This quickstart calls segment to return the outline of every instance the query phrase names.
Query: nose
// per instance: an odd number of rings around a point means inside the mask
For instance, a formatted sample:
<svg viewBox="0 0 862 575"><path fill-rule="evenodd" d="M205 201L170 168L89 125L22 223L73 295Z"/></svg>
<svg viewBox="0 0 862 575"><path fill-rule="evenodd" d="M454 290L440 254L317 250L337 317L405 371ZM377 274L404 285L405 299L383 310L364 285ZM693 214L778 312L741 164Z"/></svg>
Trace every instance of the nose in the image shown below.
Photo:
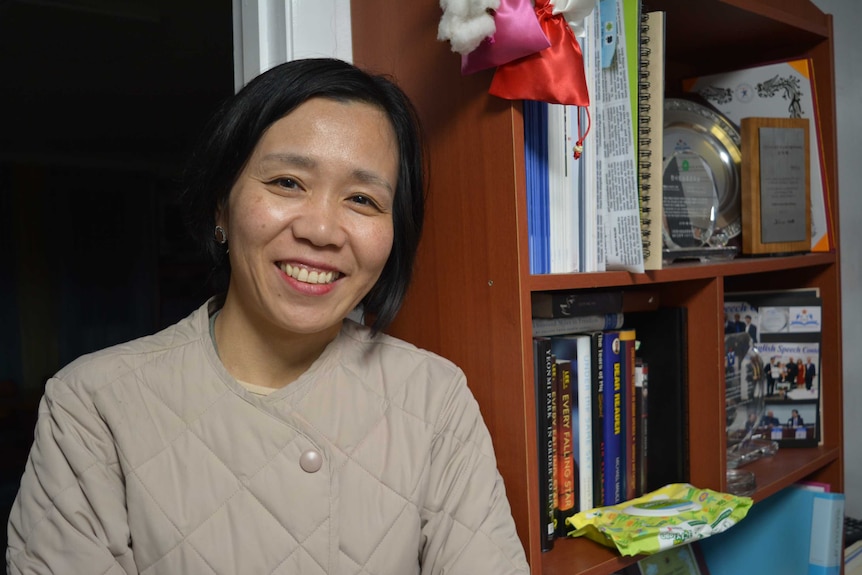
<svg viewBox="0 0 862 575"><path fill-rule="evenodd" d="M339 247L343 245L346 239L346 232L339 211L339 202L325 194L311 194L303 204L299 214L294 220L292 227L294 235L297 239L305 240L318 247L334 246Z"/></svg>

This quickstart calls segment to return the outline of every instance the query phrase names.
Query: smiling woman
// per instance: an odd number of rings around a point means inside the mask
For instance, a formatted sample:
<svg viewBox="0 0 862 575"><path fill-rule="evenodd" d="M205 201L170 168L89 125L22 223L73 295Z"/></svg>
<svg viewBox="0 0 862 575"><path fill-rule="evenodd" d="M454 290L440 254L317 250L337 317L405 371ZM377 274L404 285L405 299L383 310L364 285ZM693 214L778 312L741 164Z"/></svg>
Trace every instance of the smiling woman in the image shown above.
<svg viewBox="0 0 862 575"><path fill-rule="evenodd" d="M59 371L47 384L27 468L10 517L7 567L10 573L350 573L528 573L488 432L461 370L449 361L382 333L399 309L409 283L422 226L424 203L423 155L415 111L403 92L391 81L332 58L292 61L265 72L228 101L215 117L190 164L186 194L191 228L224 280L218 293L185 319L159 333L83 356ZM368 327L346 318L360 304L372 322Z"/></svg>

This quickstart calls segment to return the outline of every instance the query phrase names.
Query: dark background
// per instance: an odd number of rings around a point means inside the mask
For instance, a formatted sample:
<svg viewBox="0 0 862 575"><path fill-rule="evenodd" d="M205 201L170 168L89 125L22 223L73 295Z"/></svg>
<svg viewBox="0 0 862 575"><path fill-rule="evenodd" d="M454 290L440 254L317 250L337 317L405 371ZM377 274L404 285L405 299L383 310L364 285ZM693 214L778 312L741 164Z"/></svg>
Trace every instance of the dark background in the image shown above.
<svg viewBox="0 0 862 575"><path fill-rule="evenodd" d="M185 237L177 198L179 176L194 140L218 104L234 92L231 0L0 0L0 219L0 531L5 551L7 520L33 436L36 409L47 378L81 354L153 332L187 315L206 298L207 268Z"/></svg>

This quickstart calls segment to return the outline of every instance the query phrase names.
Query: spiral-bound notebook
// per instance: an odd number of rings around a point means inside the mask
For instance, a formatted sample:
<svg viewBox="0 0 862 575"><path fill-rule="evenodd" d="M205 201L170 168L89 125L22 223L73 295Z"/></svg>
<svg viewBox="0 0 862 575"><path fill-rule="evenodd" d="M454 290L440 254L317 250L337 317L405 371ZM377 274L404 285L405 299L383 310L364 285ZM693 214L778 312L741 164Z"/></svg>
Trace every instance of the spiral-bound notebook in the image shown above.
<svg viewBox="0 0 862 575"><path fill-rule="evenodd" d="M641 19L640 58L638 92L638 167L641 225L645 270L662 269L662 218L663 214L662 171L664 87L665 39L665 13L661 11L643 12Z"/></svg>

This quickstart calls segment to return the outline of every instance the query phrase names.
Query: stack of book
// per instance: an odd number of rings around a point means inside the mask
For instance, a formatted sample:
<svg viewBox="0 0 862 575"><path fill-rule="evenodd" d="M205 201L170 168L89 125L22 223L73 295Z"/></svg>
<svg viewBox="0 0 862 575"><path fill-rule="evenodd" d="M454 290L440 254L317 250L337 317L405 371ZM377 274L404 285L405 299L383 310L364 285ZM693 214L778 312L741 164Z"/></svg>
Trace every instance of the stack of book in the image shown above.
<svg viewBox="0 0 862 575"><path fill-rule="evenodd" d="M555 537L566 536L565 518L579 511L621 503L673 482L687 481L685 386L685 315L685 308L659 308L658 293L650 290L610 291L570 291L533 293L534 350L541 494L543 514L544 549L551 549ZM655 375L656 386L649 385Z"/></svg>
<svg viewBox="0 0 862 575"><path fill-rule="evenodd" d="M587 108L534 101L524 101L525 169L527 180L528 226L530 249L530 271L534 274L624 270L635 272L661 268L661 233L653 228L661 223L660 153L652 154L650 148L660 145L661 135L663 28L660 13L642 14L639 1L603 0L584 21L585 35L580 38L590 102Z"/></svg>

